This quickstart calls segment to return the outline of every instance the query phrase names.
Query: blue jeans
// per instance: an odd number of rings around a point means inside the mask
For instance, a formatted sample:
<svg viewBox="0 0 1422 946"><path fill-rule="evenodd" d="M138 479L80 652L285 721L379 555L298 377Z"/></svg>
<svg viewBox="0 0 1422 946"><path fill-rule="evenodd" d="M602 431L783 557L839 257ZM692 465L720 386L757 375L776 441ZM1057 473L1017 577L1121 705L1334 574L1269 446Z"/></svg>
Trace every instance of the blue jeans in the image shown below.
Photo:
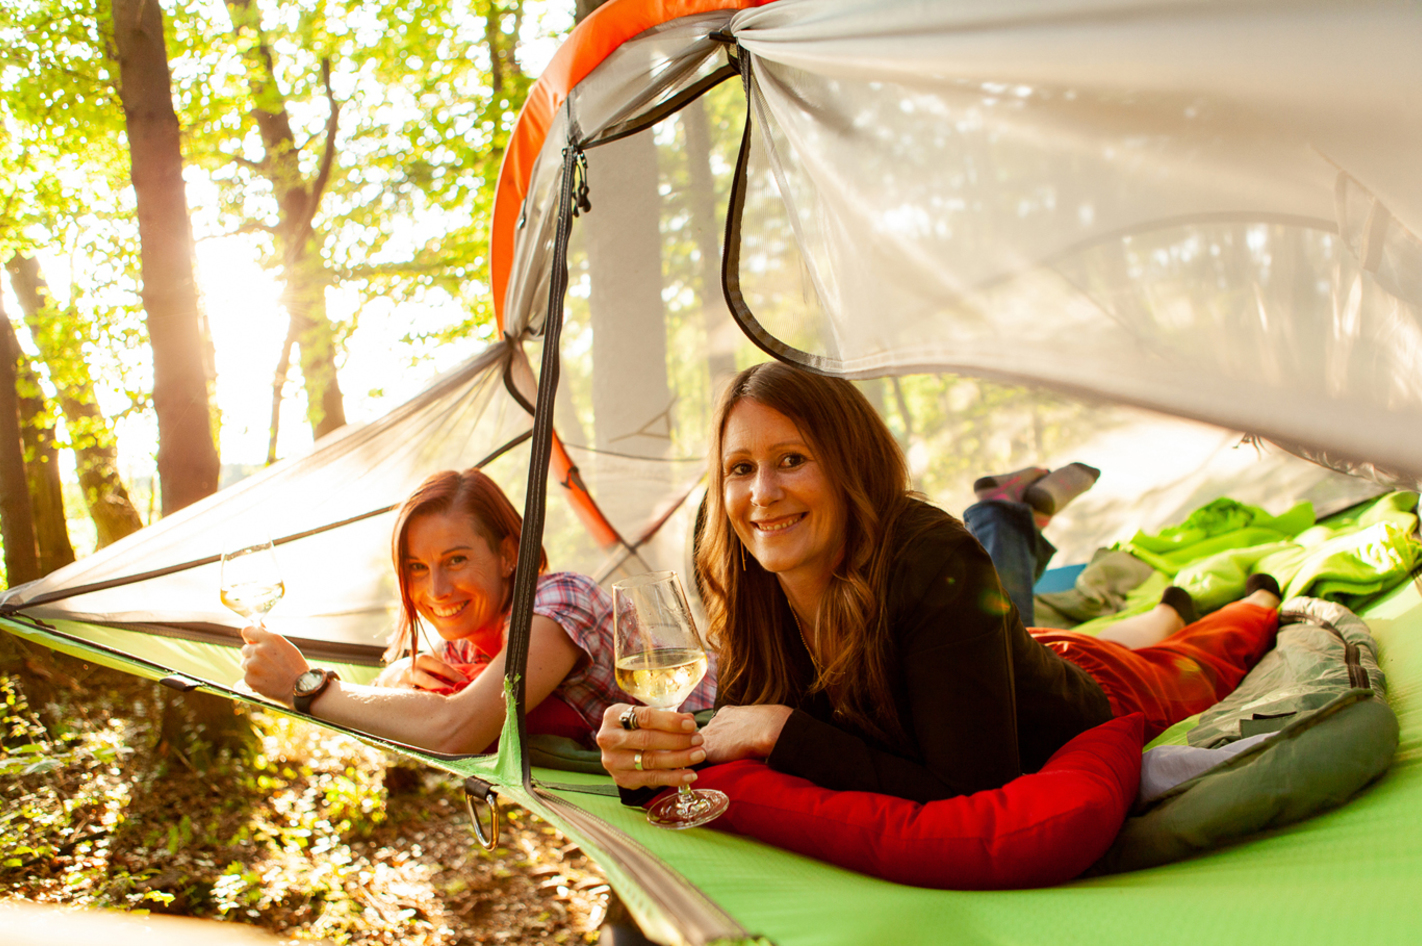
<svg viewBox="0 0 1422 946"><path fill-rule="evenodd" d="M1024 625L1032 626L1034 618L1033 586L1045 571L1048 563L1056 549L1038 530L1033 520L1031 507L1024 503L994 500L976 503L964 511L963 519L967 527L989 554L1006 593L1017 609Z"/></svg>

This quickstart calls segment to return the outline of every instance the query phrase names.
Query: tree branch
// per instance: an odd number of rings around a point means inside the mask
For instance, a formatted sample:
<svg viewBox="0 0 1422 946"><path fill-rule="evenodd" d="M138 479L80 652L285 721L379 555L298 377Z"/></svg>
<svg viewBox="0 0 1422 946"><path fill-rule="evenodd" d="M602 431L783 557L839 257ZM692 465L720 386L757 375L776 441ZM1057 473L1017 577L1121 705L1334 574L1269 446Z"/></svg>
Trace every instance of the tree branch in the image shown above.
<svg viewBox="0 0 1422 946"><path fill-rule="evenodd" d="M224 159L257 172L263 172L265 168L265 162L253 161L242 156L225 152L219 150L214 152L220 157Z"/></svg>
<svg viewBox="0 0 1422 946"><path fill-rule="evenodd" d="M300 225L295 229L298 235L292 246L303 246L313 233L313 221L325 190L329 182L336 151L335 143L338 127L340 107L334 95L331 83L331 63L329 57L322 59L321 66L322 79L329 106L329 116L326 128L326 140L318 174L311 186L307 203Z"/></svg>
<svg viewBox="0 0 1422 946"><path fill-rule="evenodd" d="M284 387L289 373L291 352L300 334L299 320L294 316L290 318L288 332L283 344L281 353L273 384L273 393L268 450L266 464L270 466L277 461L277 445L280 417L280 409L284 393Z"/></svg>

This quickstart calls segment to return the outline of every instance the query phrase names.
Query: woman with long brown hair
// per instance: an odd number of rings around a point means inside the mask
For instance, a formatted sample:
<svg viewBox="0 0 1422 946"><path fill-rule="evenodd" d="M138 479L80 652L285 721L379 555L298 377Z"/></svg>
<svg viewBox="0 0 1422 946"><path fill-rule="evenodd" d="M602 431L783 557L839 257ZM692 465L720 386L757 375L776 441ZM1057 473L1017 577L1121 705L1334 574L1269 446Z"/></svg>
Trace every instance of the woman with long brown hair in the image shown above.
<svg viewBox="0 0 1422 946"><path fill-rule="evenodd" d="M325 670L312 670L295 646L281 636L260 627L244 628L243 666L247 684L256 691L318 717L373 734L450 753L480 752L496 739L504 722L504 653L522 520L499 486L479 469L439 472L426 479L400 508L391 540L400 594L400 618L385 657L391 662L373 687L354 685ZM525 687L529 731L579 738L589 736L609 705L631 699L615 683L610 599L592 579L572 572L548 573L547 554L540 548L539 575L534 603ZM420 653L418 647L420 622L429 625L442 639L435 651ZM688 700L692 709L708 706L715 683L713 673Z"/></svg>
<svg viewBox="0 0 1422 946"><path fill-rule="evenodd" d="M706 528L697 557L721 673L717 716L700 734L685 714L613 706L606 712L598 738L605 765L623 788L684 784L696 778L688 766L751 757L829 788L872 791L925 801L992 788L1037 769L1070 738L1123 712L1145 710L1152 725L1224 696L1270 643L1277 619L1264 592L1256 603L1232 605L1188 629L1169 606L1129 626L1121 640L1025 630L987 554L959 520L912 496L904 457L883 422L853 385L772 362L743 371L725 393L714 424Z"/></svg>

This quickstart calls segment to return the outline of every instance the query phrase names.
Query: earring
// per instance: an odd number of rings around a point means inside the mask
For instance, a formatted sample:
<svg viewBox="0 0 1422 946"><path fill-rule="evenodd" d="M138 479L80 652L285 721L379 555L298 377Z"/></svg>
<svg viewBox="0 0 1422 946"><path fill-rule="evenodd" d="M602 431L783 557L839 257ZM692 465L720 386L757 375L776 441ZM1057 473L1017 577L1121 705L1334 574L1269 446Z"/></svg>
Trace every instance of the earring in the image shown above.
<svg viewBox="0 0 1422 946"><path fill-rule="evenodd" d="M740 554L741 570L744 572L746 568L745 547L743 543L737 542Z"/></svg>

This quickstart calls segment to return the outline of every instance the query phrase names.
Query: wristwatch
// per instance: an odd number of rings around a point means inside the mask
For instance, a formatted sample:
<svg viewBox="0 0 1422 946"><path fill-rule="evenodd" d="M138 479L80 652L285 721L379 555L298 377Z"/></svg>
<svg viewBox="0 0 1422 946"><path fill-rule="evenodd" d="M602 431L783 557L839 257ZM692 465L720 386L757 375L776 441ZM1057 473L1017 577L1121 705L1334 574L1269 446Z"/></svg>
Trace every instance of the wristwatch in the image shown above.
<svg viewBox="0 0 1422 946"><path fill-rule="evenodd" d="M335 671L324 669L312 669L303 673L296 679L293 690L293 705L298 712L310 715L311 705L327 688L331 681L341 679Z"/></svg>

